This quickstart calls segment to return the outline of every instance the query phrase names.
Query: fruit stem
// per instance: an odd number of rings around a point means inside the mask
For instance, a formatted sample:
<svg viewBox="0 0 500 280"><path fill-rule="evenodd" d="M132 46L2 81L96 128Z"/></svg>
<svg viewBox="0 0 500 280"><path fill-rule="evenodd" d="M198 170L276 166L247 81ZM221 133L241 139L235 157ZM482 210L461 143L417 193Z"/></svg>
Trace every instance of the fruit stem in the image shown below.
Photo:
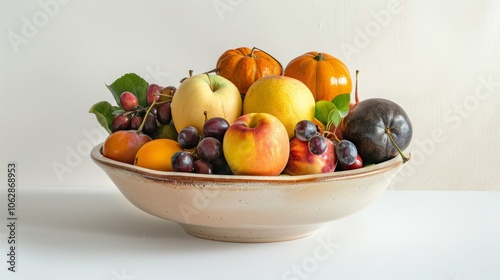
<svg viewBox="0 0 500 280"><path fill-rule="evenodd" d="M220 70L218 68L214 68L214 69L204 72L203 74L212 73L216 73Z"/></svg>
<svg viewBox="0 0 500 280"><path fill-rule="evenodd" d="M403 163L405 163L411 159L411 154L410 152L408 157L407 157L404 155L402 151L397 144L393 138L391 133L390 128L386 127L385 130L385 131L388 136L390 140L397 150L401 156L403 160Z"/></svg>
<svg viewBox="0 0 500 280"><path fill-rule="evenodd" d="M192 76L192 75L194 71L193 70L189 70L189 77L193 77ZM180 82L181 83L188 78L188 77L185 77L181 79Z"/></svg>
<svg viewBox="0 0 500 280"><path fill-rule="evenodd" d="M212 91L213 91L213 85L212 80L208 72L207 72L203 74L206 74L209 81L209 85Z"/></svg>
<svg viewBox="0 0 500 280"><path fill-rule="evenodd" d="M281 63L274 57L268 53L261 49L256 47L253 47L250 52L249 57L254 57L253 54L254 50L257 50L262 52L274 60L280 67L280 75L283 75L283 67Z"/></svg>
<svg viewBox="0 0 500 280"><path fill-rule="evenodd" d="M142 121L141 124L137 130L137 133L140 133L142 130L145 124L147 118L149 114L152 109L156 104L156 97L148 108Z"/></svg>
<svg viewBox="0 0 500 280"><path fill-rule="evenodd" d="M313 58L317 61L321 61L325 60L323 54L320 52Z"/></svg>
<svg viewBox="0 0 500 280"><path fill-rule="evenodd" d="M355 81L355 101L357 105L359 102L358 87L358 78L359 70L356 70Z"/></svg>
<svg viewBox="0 0 500 280"><path fill-rule="evenodd" d="M331 141L331 137L332 137L334 141L339 142L340 142L340 140L335 133L330 131L330 126L332 125L328 126L323 133L323 135L324 137L330 139Z"/></svg>

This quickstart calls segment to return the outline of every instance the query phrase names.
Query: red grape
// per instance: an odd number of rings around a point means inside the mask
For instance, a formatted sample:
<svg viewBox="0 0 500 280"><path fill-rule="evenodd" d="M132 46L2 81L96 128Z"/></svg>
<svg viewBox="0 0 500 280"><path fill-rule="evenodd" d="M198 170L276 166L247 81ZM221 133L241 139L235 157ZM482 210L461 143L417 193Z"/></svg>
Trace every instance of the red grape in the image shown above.
<svg viewBox="0 0 500 280"><path fill-rule="evenodd" d="M124 115L119 115L115 116L112 122L111 130L114 132L120 130L126 130L130 129L131 125L131 121L129 117Z"/></svg>
<svg viewBox="0 0 500 280"><path fill-rule="evenodd" d="M219 140L213 137L204 137L199 143L197 147L197 155L202 159L209 162L218 158L222 155L222 146Z"/></svg>
<svg viewBox="0 0 500 280"><path fill-rule="evenodd" d="M203 133L204 137L213 137L217 139L222 143L226 130L229 128L229 123L224 118L220 117L215 117L208 120L204 123L203 129Z"/></svg>
<svg viewBox="0 0 500 280"><path fill-rule="evenodd" d="M120 95L120 103L122 107L125 111L130 111L134 110L138 107L139 103L137 98L133 93L126 91Z"/></svg>
<svg viewBox="0 0 500 280"><path fill-rule="evenodd" d="M164 125L170 123L172 119L171 108L171 102L167 102L163 104L162 104L157 107L157 110L156 115L159 122Z"/></svg>
<svg viewBox="0 0 500 280"><path fill-rule="evenodd" d="M195 148L198 144L200 140L199 134L197 130L194 126L188 126L184 128L178 133L178 135L177 140L181 147L185 149L191 149Z"/></svg>

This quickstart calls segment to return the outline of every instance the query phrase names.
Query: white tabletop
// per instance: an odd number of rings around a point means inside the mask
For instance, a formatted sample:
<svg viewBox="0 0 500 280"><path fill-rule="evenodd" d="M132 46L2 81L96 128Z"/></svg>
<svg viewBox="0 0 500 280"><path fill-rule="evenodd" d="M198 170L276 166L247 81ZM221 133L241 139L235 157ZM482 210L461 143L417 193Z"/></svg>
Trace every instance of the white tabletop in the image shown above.
<svg viewBox="0 0 500 280"><path fill-rule="evenodd" d="M8 264L2 261L0 279L144 280L149 279L333 279L337 280L370 279L422 279L431 280L500 279L500 192L387 191L373 204L359 213L327 224L316 234L303 239L277 243L255 244L228 243L204 240L188 236L177 224L154 217L135 208L114 187L102 188L21 188L18 193L16 273L7 271ZM1 231L2 260L6 259L8 252L6 226ZM3 204L1 211L6 212L7 205Z"/></svg>

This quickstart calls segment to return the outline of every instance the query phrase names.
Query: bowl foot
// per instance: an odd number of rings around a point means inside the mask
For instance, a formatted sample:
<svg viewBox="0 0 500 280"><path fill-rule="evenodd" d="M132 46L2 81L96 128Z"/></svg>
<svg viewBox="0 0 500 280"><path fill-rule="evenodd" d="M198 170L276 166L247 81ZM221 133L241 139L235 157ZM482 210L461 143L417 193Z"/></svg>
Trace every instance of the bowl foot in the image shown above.
<svg viewBox="0 0 500 280"><path fill-rule="evenodd" d="M180 224L188 234L200 238L210 240L228 242L252 243L276 242L293 240L303 238L311 235L315 233L320 229L321 225L303 226L305 227L282 228L278 227L274 228L218 228L184 224Z"/></svg>

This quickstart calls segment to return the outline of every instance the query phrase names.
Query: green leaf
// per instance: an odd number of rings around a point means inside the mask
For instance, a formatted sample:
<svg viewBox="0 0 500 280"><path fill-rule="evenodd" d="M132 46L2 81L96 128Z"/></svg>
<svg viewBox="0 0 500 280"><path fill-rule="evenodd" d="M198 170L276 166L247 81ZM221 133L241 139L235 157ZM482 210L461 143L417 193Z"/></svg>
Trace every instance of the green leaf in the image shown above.
<svg viewBox="0 0 500 280"><path fill-rule="evenodd" d="M332 103L328 101L325 100L321 100L316 102L315 109L315 118L326 126L327 125L329 121L329 117L328 116L331 110L335 109L335 105Z"/></svg>
<svg viewBox="0 0 500 280"><path fill-rule="evenodd" d="M337 128L340 123L342 118L340 110L339 110L336 108L335 108L331 110L328 115L328 123L326 127L329 127L331 123L332 124Z"/></svg>
<svg viewBox="0 0 500 280"><path fill-rule="evenodd" d="M148 105L146 100L146 96L149 84L142 78L136 74L132 73L128 73L114 81L111 85L107 85L107 87L111 92L116 102L120 107L120 96L124 91L128 91L134 94L138 99L139 105L143 107L147 107Z"/></svg>
<svg viewBox="0 0 500 280"><path fill-rule="evenodd" d="M348 93L346 94L341 94L337 96L331 101L339 111L339 114L342 116L340 117L345 117L348 113L349 112L350 98L350 94Z"/></svg>
<svg viewBox="0 0 500 280"><path fill-rule="evenodd" d="M90 108L89 113L94 113L100 125L105 128L108 133L111 133L111 126L113 119L115 116L114 112L118 110L121 110L121 108L117 106L112 106L109 102L105 101L102 101L95 104Z"/></svg>

